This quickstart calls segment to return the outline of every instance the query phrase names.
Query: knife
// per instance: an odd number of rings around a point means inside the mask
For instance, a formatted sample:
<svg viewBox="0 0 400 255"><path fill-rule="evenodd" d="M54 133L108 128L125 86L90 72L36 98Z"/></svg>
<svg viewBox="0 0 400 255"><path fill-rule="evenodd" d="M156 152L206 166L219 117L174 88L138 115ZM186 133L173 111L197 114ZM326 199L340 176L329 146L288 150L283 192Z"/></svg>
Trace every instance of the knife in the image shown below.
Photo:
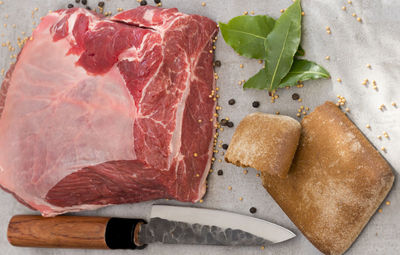
<svg viewBox="0 0 400 255"><path fill-rule="evenodd" d="M294 233L283 227L257 218L218 210L162 205L153 205L151 212L151 217L148 223L141 219L71 216L59 216L52 218L45 218L40 216L24 215L13 216L9 223L7 236L10 243L15 246L32 247L102 249L143 249L147 244L154 243L180 244L217 245L242 246L263 246L285 241L295 237Z"/></svg>

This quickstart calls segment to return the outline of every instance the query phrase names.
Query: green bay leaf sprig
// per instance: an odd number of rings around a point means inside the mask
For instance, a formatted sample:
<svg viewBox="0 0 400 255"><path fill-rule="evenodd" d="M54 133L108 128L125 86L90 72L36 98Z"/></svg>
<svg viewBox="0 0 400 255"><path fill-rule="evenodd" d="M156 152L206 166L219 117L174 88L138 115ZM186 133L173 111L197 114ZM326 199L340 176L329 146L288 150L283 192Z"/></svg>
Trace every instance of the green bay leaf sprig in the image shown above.
<svg viewBox="0 0 400 255"><path fill-rule="evenodd" d="M252 16L243 15L234 18L229 21L228 24L220 23L221 32L226 43L230 45L236 52L243 56L250 58L260 59L264 59L265 55L264 42L267 36L272 30L275 24L275 20L272 18L264 15Z"/></svg>
<svg viewBox="0 0 400 255"><path fill-rule="evenodd" d="M279 88L283 88L289 86L293 86L297 85L299 81L313 80L323 78L327 79L331 77L328 72L321 66L311 61L303 59L295 59L291 68L287 75L282 79L279 85Z"/></svg>
<svg viewBox="0 0 400 255"><path fill-rule="evenodd" d="M278 87L281 81L289 71L293 63L293 59L300 44L301 34L301 10L300 1L298 0L286 10L276 22L274 28L268 35L264 43L266 53L265 64L266 79L268 91L272 91Z"/></svg>
<svg viewBox="0 0 400 255"><path fill-rule="evenodd" d="M250 58L265 60L265 68L261 69L258 73L246 81L243 88L248 88L265 89L271 92L278 88L297 85L299 82L313 79L330 78L330 74L322 67L315 63L307 60L296 58L305 55L305 50L300 46L301 36L301 9L300 0L296 0L276 21L267 15L247 16L239 16L232 19L226 24L220 23L221 32L226 43L232 47L238 54Z"/></svg>

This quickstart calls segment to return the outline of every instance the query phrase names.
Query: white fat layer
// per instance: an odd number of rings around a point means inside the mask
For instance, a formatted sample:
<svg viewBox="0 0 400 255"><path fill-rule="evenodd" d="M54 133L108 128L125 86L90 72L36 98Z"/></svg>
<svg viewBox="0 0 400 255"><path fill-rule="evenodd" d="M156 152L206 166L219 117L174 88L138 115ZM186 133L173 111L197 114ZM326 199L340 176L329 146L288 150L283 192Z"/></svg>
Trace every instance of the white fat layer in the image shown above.
<svg viewBox="0 0 400 255"><path fill-rule="evenodd" d="M189 74L186 80L186 85L181 100L177 105L176 120L176 125L171 139L171 143L169 144L169 148L171 152L168 159L168 166L171 165L174 158L181 158L183 161L183 156L180 152L181 145L182 143L181 139L183 119L183 112L185 108L185 104L188 96L190 92L190 83L192 80L192 71L193 66L195 68L197 64L197 60L201 53L200 51L196 59L196 63L192 62L188 55L186 58L186 67L185 72ZM168 27L173 26L171 25L181 18L176 18ZM184 174L186 174L186 165L184 165ZM165 31L169 28L165 28L164 32ZM164 33L161 35L164 36Z"/></svg>
<svg viewBox="0 0 400 255"><path fill-rule="evenodd" d="M145 44L145 43L149 38L151 36L150 32L143 37L142 42L139 48L137 48L134 46L124 51L119 57L119 61L123 61L124 60L129 61L131 62L136 61L140 62L143 61L145 54L144 54L140 57L138 56L138 52L142 52L144 48ZM149 49L149 52L153 51L154 47L155 47L161 44L154 43L151 49Z"/></svg>
<svg viewBox="0 0 400 255"><path fill-rule="evenodd" d="M177 157L183 158L183 156L180 152L180 150L182 142L181 136L182 132L183 120L183 114L188 95L189 95L190 91L190 81L191 75L188 75L187 79L186 80L186 84L181 100L178 104L177 106L176 117L176 124L175 129L172 136L170 145L169 146L171 153L169 156L169 166L172 162L173 158ZM190 74L191 72L191 64L187 62L186 61L187 65L185 72ZM186 171L186 167L185 165L185 169Z"/></svg>
<svg viewBox="0 0 400 255"><path fill-rule="evenodd" d="M143 19L149 22L150 23L151 23L154 15L154 10L152 9L147 10L144 14Z"/></svg>
<svg viewBox="0 0 400 255"><path fill-rule="evenodd" d="M78 14L80 14L80 11L76 11L78 12L75 12L69 17L68 22L68 35L72 36L73 29L75 25L77 18Z"/></svg>
<svg viewBox="0 0 400 255"><path fill-rule="evenodd" d="M80 106L85 110L88 121L99 123L101 119L100 112L112 118L117 115L112 112L123 113L123 120L111 121L101 128L88 130L83 128L76 133L81 136L80 142L85 143L85 139L92 139L96 144L95 150L85 150L84 146L67 148L64 155L68 159L74 159L65 162L60 158L53 157L49 163L40 161L44 168L48 168L37 181L37 189L24 190L26 180L20 178L8 183L14 186L8 185L8 189L32 205L39 205L35 208L47 205L44 198L48 191L56 184L66 176L90 165L96 165L115 160L133 160L137 158L131 144L134 142L133 131L133 121L136 117L136 110L135 105L122 77L115 66L105 75L101 79L95 76L91 76L81 67L77 67L70 63L76 63L79 57L75 55L66 55L70 45L68 40L60 40L53 43L50 29L51 24L34 32L42 35L28 42L21 53L17 67L14 71L13 83L9 91L8 103L3 112L3 117L16 105L18 98L9 95L18 95L22 89L28 92L26 83L33 77L38 80L42 90L48 92L52 102L45 110L35 112L39 118L44 116L46 112L54 109L67 116L66 108L56 107L57 104L66 100L74 106L69 108L72 116L77 116L76 112ZM0 155L1 169L13 169L15 173L20 170L18 165L13 164L17 161L17 145L9 149L6 154ZM61 213L65 211L81 210L86 209L85 205L80 205L76 207L65 208L49 207L55 211L47 213L49 216ZM74 93L82 86L88 90L84 91L89 95L95 95L87 97L88 103L77 106L72 102L81 101L80 94ZM52 69L51 75L56 76L58 80L49 90L46 85L46 75L41 74L47 72L50 65ZM13 178L12 171L0 171L4 176L4 182ZM84 124L77 117L67 118L65 123ZM38 49L45 49L55 53L51 57L44 55ZM9 136L15 143L15 139L3 132L4 139L0 139L5 144L10 144L7 140ZM91 109L92 104L103 109L97 113ZM68 130L60 127L60 132L64 132L69 135ZM111 129L117 130L113 136L109 136ZM47 102L45 97L39 97L43 104ZM11 121L8 125L22 126ZM58 139L63 143L63 135L59 135ZM91 138L95 136L105 138L95 140ZM4 124L0 126L0 130L6 130ZM47 138L42 136L37 138L43 141ZM55 13L50 15L60 17L60 14ZM88 209L97 207L88 204ZM117 147L116 142L124 144ZM50 152L52 148L44 148ZM10 157L14 160L5 160ZM22 108L19 113L24 113ZM45 61L39 61L45 57ZM123 142L129 140L133 142Z"/></svg>

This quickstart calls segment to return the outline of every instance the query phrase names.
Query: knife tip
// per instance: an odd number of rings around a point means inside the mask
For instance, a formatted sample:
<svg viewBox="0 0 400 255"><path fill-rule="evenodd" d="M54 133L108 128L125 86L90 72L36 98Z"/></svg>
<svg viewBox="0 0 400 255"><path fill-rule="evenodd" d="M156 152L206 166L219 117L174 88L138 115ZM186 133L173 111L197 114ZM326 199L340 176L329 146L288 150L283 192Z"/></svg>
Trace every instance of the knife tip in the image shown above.
<svg viewBox="0 0 400 255"><path fill-rule="evenodd" d="M293 238L296 237L296 234L291 231L287 229L286 228L286 233L287 233L286 237L285 237L275 243L279 243L284 242Z"/></svg>

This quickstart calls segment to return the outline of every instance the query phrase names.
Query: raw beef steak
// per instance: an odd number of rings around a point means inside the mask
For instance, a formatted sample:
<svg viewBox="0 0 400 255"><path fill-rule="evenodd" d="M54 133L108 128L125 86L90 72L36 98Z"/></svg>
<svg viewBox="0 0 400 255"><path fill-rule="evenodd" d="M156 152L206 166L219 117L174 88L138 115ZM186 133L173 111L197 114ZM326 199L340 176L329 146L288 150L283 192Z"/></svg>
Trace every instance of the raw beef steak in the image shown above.
<svg viewBox="0 0 400 255"><path fill-rule="evenodd" d="M212 155L215 101L209 96L214 87L212 40L217 32L216 22L204 17L179 13L177 9L165 9L146 6L120 13L107 20L94 13L83 9L60 10L47 15L33 33L33 40L28 41L19 56L17 63L11 67L2 85L0 93L0 185L27 206L40 211L45 216L51 216L67 212L94 209L111 204L129 203L162 198L196 202L204 195L206 179Z"/></svg>

